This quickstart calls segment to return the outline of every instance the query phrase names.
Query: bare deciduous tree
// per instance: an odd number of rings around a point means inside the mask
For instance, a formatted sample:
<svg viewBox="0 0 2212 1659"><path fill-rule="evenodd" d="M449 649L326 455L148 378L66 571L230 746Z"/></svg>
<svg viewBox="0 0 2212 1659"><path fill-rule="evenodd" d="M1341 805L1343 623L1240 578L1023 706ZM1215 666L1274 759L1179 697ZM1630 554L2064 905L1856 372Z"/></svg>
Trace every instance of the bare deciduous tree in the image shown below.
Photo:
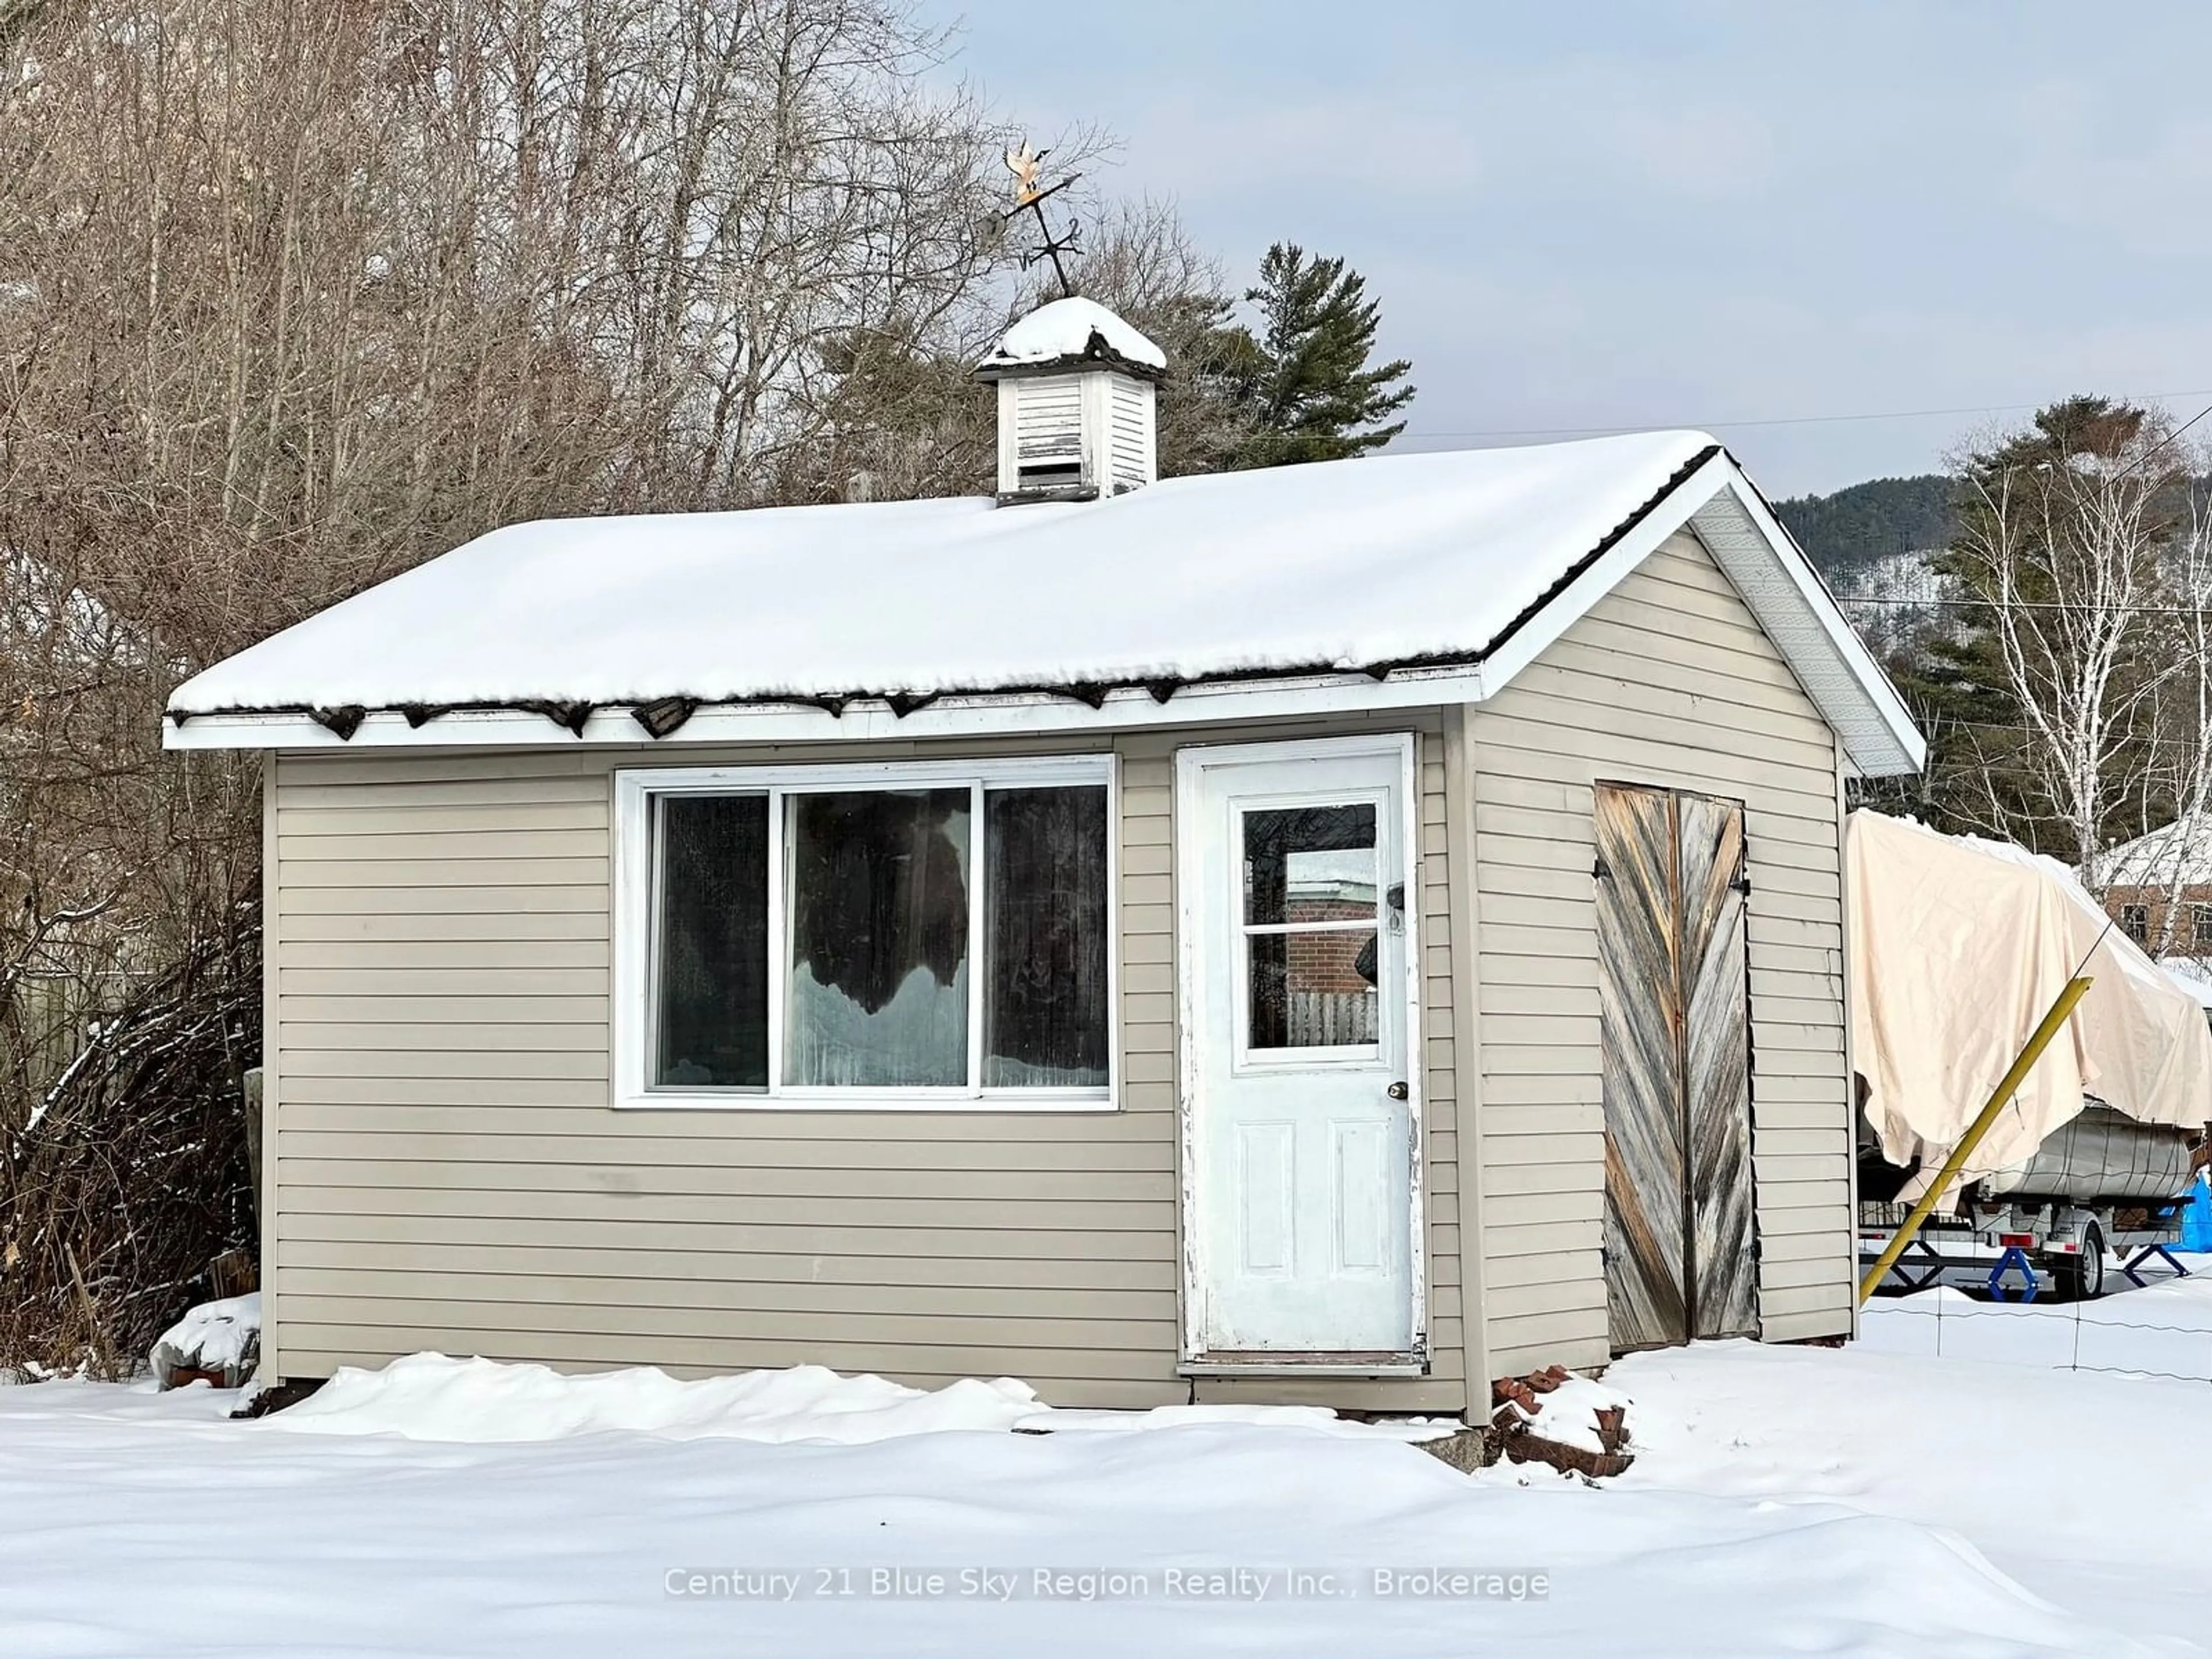
<svg viewBox="0 0 2212 1659"><path fill-rule="evenodd" d="M258 989L258 772L235 757L160 754L161 706L179 677L489 528L536 516L949 493L988 483L989 410L967 372L1021 289L1003 217L1006 134L973 94L941 75L943 40L896 0L0 0L0 1295L37 1312L0 1331L0 1364L125 1358L185 1264L243 1239L237 1135L209 1133L198 1107L235 1100ZM1103 216L1097 270L1146 326L1219 288L1167 211ZM234 1184L201 1205L147 1200L153 1169ZM1105 142L1079 131L1055 146L1055 161L1079 165Z"/></svg>
<svg viewBox="0 0 2212 1659"><path fill-rule="evenodd" d="M1954 808L1997 833L2037 846L2049 823L2063 842L2041 848L2088 872L2117 818L2154 789L2154 726L2175 666L2148 648L2171 595L2179 465L2164 431L2141 411L2081 399L2039 417L2039 430L1969 457L1963 466L1960 533L1943 559L1947 570L1974 603L1970 634L1936 647L1957 670L1973 670L1981 709L1961 720L1965 762L1950 781Z"/></svg>
<svg viewBox="0 0 2212 1659"><path fill-rule="evenodd" d="M252 1004L259 830L257 771L234 757L160 755L160 708L178 677L494 526L545 514L746 505L821 493L807 457L837 421L859 428L883 413L829 404L840 342L872 334L949 350L1002 283L998 131L975 98L936 76L939 41L897 0L0 0L0 1286L52 1317L15 1326L0 1362L73 1363L105 1319L126 1351L148 1315L147 1261L173 1265L234 1241L235 1204L159 1209L196 1236L153 1243L111 1218L156 1213L125 1188L213 1145L191 1111L151 1112L146 1088L229 1101L252 1045L227 1011ZM194 1032L193 1066L120 1064L155 1030ZM227 1151L205 1178L236 1178Z"/></svg>
<svg viewBox="0 0 2212 1659"><path fill-rule="evenodd" d="M2154 926L2145 942L2154 955L2166 955L2186 944L2201 954L2205 940L2180 938L2187 890L2202 885L2208 854L2212 854L2212 515L2201 488L2187 487L2187 522L2160 562L2158 605L2148 613L2140 647L2156 665L2153 676L2158 683L2145 743L2148 777L2140 823L2128 826L2136 834L2162 830L2124 869L2101 857L2088 872L2091 883L2100 891L2111 884L2162 890L2164 902L2154 907ZM2200 450L2184 458L2181 469L2188 477L2202 478L2212 458Z"/></svg>

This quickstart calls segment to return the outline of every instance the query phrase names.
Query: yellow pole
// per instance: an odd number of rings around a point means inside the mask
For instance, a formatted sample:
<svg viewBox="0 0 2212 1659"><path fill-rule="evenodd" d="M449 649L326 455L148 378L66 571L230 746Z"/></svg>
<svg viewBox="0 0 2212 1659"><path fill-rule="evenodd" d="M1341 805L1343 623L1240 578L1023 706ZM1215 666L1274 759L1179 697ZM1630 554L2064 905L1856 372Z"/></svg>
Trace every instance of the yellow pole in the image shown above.
<svg viewBox="0 0 2212 1659"><path fill-rule="evenodd" d="M2078 976L2069 981L1989 1098L1984 1108L1949 1155L1924 1194L1861 1283L1857 1300L1863 1305L1902 1254L1993 1123L1998 1113L2016 1091L2093 982L2089 976Z"/></svg>

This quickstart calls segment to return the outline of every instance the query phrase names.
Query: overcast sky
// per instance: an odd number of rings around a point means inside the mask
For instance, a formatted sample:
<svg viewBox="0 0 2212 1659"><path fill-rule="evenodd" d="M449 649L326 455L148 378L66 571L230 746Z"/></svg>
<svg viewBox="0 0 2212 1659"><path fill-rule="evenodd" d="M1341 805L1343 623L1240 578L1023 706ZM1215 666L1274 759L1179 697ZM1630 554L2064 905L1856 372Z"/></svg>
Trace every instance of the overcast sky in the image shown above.
<svg viewBox="0 0 2212 1659"><path fill-rule="evenodd" d="M1275 238L1350 257L1384 304L1384 348L1413 359L1420 391L1407 441L1428 448L1535 441L1556 429L1695 424L1717 431L1771 494L1830 489L1869 477L1932 470L1960 434L2076 389L2167 397L2185 418L2212 402L2212 11L2202 0L2133 0L2110 9L2045 1L1576 0L1506 4L1460 0L1109 0L1103 5L945 0L965 20L959 64L1041 138L1070 120L1103 122L1127 141L1109 187L1169 196L1241 282ZM1964 410L1902 418L1807 421L1802 417Z"/></svg>

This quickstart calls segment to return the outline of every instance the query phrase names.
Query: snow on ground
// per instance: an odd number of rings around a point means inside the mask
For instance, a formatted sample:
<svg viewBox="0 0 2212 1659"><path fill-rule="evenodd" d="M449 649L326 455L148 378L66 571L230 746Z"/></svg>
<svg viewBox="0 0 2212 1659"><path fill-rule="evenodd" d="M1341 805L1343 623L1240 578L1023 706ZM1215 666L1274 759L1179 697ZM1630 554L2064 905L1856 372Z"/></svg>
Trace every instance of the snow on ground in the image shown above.
<svg viewBox="0 0 2212 1659"><path fill-rule="evenodd" d="M1033 1389L1012 1379L958 1381L932 1393L873 1376L845 1376L822 1366L804 1366L685 1381L646 1368L571 1377L542 1366L423 1353L405 1357L377 1371L343 1367L324 1389L283 1414L287 1430L337 1434L396 1434L419 1440L473 1443L540 1441L596 1432L624 1432L669 1438L730 1437L773 1443L811 1440L856 1444L930 1431L1006 1430L1040 1408Z"/></svg>
<svg viewBox="0 0 2212 1659"><path fill-rule="evenodd" d="M964 1379L929 1392L871 1376L845 1376L822 1366L806 1366L683 1381L647 1368L569 1376L542 1366L423 1353L404 1357L378 1370L343 1368L320 1391L284 1412L281 1426L309 1433L394 1434L415 1440L478 1443L542 1441L592 1433L626 1433L678 1439L732 1438L773 1443L812 1441L855 1444L937 1431L1120 1432L1203 1425L1294 1426L1342 1437L1412 1442L1450 1434L1463 1425L1455 1419L1371 1424L1346 1420L1322 1407L1245 1405L1168 1406L1147 1411L1054 1411L1019 1381Z"/></svg>
<svg viewBox="0 0 2212 1659"><path fill-rule="evenodd" d="M1022 1434L952 1427L854 1445L597 1431L593 1418L640 1408L590 1383L512 1382L411 1363L396 1387L343 1389L320 1417L227 1422L234 1395L56 1382L0 1391L0 1653L17 1658L121 1655L708 1654L1121 1654L1139 1647L1316 1655L1929 1653L1990 1656L2194 1651L2131 1641L2191 1631L2203 1611L2124 1563L2131 1551L2167 1565L2194 1553L2204 1512L2176 1432L2203 1419L2203 1389L1876 1354L1727 1346L1627 1360L1607 1379L1634 1396L1646 1455L1627 1479L1600 1489L1528 1468L1463 1477L1416 1449L1288 1419L1152 1422L1153 1432ZM914 1409L915 1398L799 1376L779 1417L761 1383L744 1410L781 1425ZM457 1441L403 1437L392 1429L461 1428L468 1394L498 1396L562 1438ZM1502 1576L1501 1597L1438 1596L1419 1579L1377 1595L1375 1570L1481 1570ZM975 1383L939 1421L962 1420L995 1385ZM550 1399L566 1389L599 1405L562 1414ZM679 1432L702 1417L655 1407Z"/></svg>
<svg viewBox="0 0 2212 1659"><path fill-rule="evenodd" d="M1952 1288L1874 1302L1862 1316L1862 1338L1845 1352L1736 1344L1633 1356L1609 1370L1607 1382L1633 1395L1642 1458L1620 1486L1668 1486L1723 1496L1797 1503L1817 1499L1955 1530L2027 1589L2179 1653L2212 1650L2212 1603L2201 1566L2212 1500L2202 1448L2212 1411L2212 1257L2183 1256L2193 1274L2081 1305L1978 1302Z"/></svg>
<svg viewBox="0 0 2212 1659"><path fill-rule="evenodd" d="M229 1398L195 1388L167 1397L87 1384L50 1384L0 1393L0 1626L9 1654L430 1654L805 1651L811 1655L1095 1653L1219 1646L1271 1653L1455 1655L1504 1645L1530 1655L1955 1651L1986 1655L2136 1651L2096 1620L2074 1618L2021 1591L1958 1540L1836 1504L1765 1504L1680 1489L1594 1490L1551 1476L1498 1472L1472 1481L1412 1448L1288 1428L1220 1423L1132 1435L932 1432L857 1447L599 1434L548 1442L459 1445L220 1420ZM1372 1595L1374 1569L1474 1569L1549 1576L1547 1600ZM1173 1593L1170 1572L1269 1573L1212 1599ZM669 1593L750 1569L767 1600ZM1280 1575L1298 1568L1369 1593L1291 1599ZM943 1591L873 1595L875 1571L944 1574ZM1012 1599L959 1593L962 1571L1010 1574Z"/></svg>
<svg viewBox="0 0 2212 1659"><path fill-rule="evenodd" d="M1465 1427L1459 1418L1412 1418L1367 1422L1342 1419L1327 1408L1315 1407L1211 1404L1163 1407L1145 1410L1045 1409L1018 1419L1012 1426L1024 1433L1119 1432L1236 1424L1274 1428L1294 1427L1336 1437L1415 1443L1451 1436Z"/></svg>
<svg viewBox="0 0 2212 1659"><path fill-rule="evenodd" d="M2130 1289L2113 1267L2107 1270L2113 1293L2092 1303L2058 1303L2042 1297L2028 1304L1992 1302L1948 1286L1901 1297L1879 1297L1862 1317L1861 1347L1886 1353L2140 1374L2212 1383L2212 1257L2180 1256L2192 1268L2191 1276Z"/></svg>

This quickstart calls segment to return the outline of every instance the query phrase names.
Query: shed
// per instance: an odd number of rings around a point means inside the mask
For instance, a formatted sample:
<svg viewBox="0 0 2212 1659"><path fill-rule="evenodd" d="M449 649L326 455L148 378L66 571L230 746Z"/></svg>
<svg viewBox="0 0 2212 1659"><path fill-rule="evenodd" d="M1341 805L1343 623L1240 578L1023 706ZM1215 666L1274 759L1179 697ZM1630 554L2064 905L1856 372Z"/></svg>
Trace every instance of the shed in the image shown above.
<svg viewBox="0 0 2212 1659"><path fill-rule="evenodd" d="M988 362L1004 422L995 497L520 524L477 539L198 675L173 695L167 743L267 750L264 1371L296 1379L430 1347L582 1369L648 1363L689 1373L812 1361L921 1382L1007 1373L1072 1406L1250 1398L1437 1411L1486 1404L1487 1377L1705 1334L1832 1337L1853 1328L1853 1158L1840 841L1845 778L1914 769L1922 739L1814 573L1723 446L1689 431L1154 481L1158 351L1079 301L1028 320Z"/></svg>

